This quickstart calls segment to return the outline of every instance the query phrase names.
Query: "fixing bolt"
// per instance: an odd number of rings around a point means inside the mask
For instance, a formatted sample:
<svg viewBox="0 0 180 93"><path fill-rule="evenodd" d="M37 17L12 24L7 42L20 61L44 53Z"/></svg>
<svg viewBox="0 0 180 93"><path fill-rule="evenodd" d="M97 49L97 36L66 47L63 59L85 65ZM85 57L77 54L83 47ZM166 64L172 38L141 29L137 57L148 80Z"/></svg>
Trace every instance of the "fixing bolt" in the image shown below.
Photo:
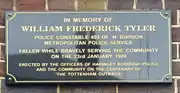
<svg viewBox="0 0 180 93"><path fill-rule="evenodd" d="M12 78L8 78L8 80L12 80Z"/></svg>
<svg viewBox="0 0 180 93"><path fill-rule="evenodd" d="M166 77L166 80L169 80L170 78L171 77Z"/></svg>
<svg viewBox="0 0 180 93"><path fill-rule="evenodd" d="M166 12L165 15L166 16L169 14Z"/></svg>
<svg viewBox="0 0 180 93"><path fill-rule="evenodd" d="M10 17L13 15L11 13L7 15Z"/></svg>

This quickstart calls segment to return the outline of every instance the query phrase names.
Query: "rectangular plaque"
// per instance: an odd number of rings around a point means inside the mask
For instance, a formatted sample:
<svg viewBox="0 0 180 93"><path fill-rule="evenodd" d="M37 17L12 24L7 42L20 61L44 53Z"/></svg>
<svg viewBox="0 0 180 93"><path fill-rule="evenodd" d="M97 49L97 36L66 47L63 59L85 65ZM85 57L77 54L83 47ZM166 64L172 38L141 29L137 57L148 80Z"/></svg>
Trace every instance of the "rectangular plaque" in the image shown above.
<svg viewBox="0 0 180 93"><path fill-rule="evenodd" d="M172 83L171 60L171 11L167 10L161 10L159 11L114 11L72 12L12 12L10 11L5 13L6 23L6 60L7 64L6 75L6 84L29 83L81 83L104 82L108 83L112 82L135 83Z"/></svg>

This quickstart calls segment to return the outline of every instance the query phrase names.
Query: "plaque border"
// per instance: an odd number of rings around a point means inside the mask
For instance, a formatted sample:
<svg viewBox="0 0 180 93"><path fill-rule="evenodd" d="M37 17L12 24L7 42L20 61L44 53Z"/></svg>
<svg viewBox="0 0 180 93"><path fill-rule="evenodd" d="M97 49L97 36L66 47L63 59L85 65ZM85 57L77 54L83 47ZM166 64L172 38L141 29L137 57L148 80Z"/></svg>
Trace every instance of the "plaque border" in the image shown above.
<svg viewBox="0 0 180 93"><path fill-rule="evenodd" d="M167 10L151 11L144 10L140 11L139 10L137 11L87 11L77 11L79 12L74 11L58 12L53 11L49 12L32 12L10 11L5 13L5 17L9 16L8 12L9 14L10 12L10 18L5 18L5 37L6 35L5 39L6 43L5 41L6 47L5 45L6 57L6 76L5 78L7 83L5 84L10 83L10 84L19 83L96 83L100 82L105 83L127 83L125 82L132 83L172 83L172 44L171 27L171 10ZM16 17L17 14L43 14L45 13L78 13L95 13L99 14L104 13L157 13L157 14L159 13L163 18L168 20L168 25L169 27L168 31L169 37L168 36L169 47L169 51L168 49L169 55L169 69L168 73L163 76L161 80L47 80L37 81L26 81L20 80L22 81L17 81L16 77L8 72L8 22L12 20ZM167 14L168 14L168 17L164 16Z"/></svg>

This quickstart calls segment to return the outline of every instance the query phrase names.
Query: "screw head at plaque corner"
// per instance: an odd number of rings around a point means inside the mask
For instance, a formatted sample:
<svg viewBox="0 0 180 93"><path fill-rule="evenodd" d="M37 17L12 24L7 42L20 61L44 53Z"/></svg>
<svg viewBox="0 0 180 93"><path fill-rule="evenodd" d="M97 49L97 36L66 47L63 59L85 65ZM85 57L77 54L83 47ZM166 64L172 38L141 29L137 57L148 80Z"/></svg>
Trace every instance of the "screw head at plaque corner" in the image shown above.
<svg viewBox="0 0 180 93"><path fill-rule="evenodd" d="M7 79L11 81L13 79L10 77Z"/></svg>
<svg viewBox="0 0 180 93"><path fill-rule="evenodd" d="M169 80L171 78L167 76L166 79L167 80Z"/></svg>
<svg viewBox="0 0 180 93"><path fill-rule="evenodd" d="M13 15L10 13L7 15L10 17Z"/></svg>
<svg viewBox="0 0 180 93"><path fill-rule="evenodd" d="M164 15L167 16L168 16L168 15L167 11Z"/></svg>

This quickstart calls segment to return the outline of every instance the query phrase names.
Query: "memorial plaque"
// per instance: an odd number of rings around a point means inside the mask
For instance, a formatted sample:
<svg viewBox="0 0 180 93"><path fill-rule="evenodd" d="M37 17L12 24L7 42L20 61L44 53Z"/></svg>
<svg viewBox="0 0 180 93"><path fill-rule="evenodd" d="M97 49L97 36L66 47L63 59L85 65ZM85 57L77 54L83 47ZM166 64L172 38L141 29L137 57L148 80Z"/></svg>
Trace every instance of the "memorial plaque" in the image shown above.
<svg viewBox="0 0 180 93"><path fill-rule="evenodd" d="M126 83L172 83L171 62L171 11L167 10L161 10L159 11L114 11L72 12L12 12L10 11L5 13L6 23L6 60L7 64L6 75L6 84L32 83L98 83L96 82L115 83L119 82Z"/></svg>

